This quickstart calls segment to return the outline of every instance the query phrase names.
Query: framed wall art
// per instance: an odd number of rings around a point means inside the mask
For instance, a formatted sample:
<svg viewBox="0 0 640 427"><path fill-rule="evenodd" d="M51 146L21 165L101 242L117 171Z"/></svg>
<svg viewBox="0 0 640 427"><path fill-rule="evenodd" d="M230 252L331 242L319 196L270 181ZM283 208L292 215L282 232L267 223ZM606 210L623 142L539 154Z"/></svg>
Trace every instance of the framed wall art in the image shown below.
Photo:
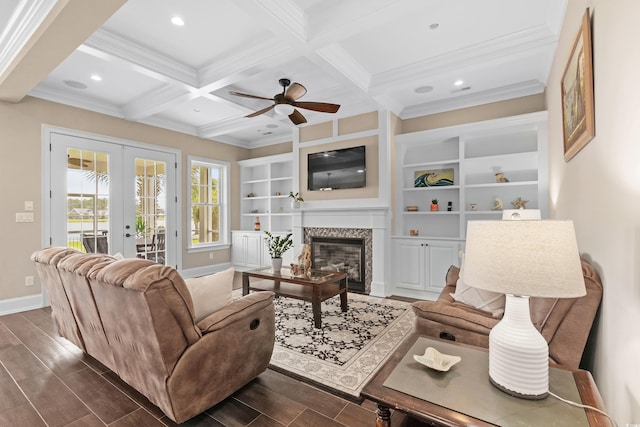
<svg viewBox="0 0 640 427"><path fill-rule="evenodd" d="M414 187L418 188L419 187L446 186L454 185L454 169L442 169L440 170L416 171L414 175Z"/></svg>
<svg viewBox="0 0 640 427"><path fill-rule="evenodd" d="M563 124L564 158L567 162L576 155L595 135L593 75L591 25L589 9L587 8L584 15L580 31L574 43L569 59L562 76L561 85Z"/></svg>

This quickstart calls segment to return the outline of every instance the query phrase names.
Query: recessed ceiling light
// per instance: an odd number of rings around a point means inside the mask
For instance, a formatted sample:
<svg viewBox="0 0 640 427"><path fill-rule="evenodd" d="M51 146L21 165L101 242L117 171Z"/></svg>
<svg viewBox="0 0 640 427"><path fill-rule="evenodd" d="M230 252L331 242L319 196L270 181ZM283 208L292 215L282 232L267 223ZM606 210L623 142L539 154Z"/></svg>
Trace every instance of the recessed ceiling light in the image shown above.
<svg viewBox="0 0 640 427"><path fill-rule="evenodd" d="M185 24L184 20L180 17L178 16L174 16L171 20L172 24L176 26L184 26Z"/></svg>
<svg viewBox="0 0 640 427"><path fill-rule="evenodd" d="M414 89L415 94L416 93L427 93L433 91L434 88L431 86L421 86Z"/></svg>
<svg viewBox="0 0 640 427"><path fill-rule="evenodd" d="M88 87L85 84L77 81L71 80L64 80L63 83L68 86L77 89L85 89Z"/></svg>
<svg viewBox="0 0 640 427"><path fill-rule="evenodd" d="M435 30L438 29L439 25L438 23L433 23L429 25L429 29L431 30Z"/></svg>
<svg viewBox="0 0 640 427"><path fill-rule="evenodd" d="M276 124L267 124L266 127L272 129L278 128L278 125Z"/></svg>
<svg viewBox="0 0 640 427"><path fill-rule="evenodd" d="M91 80L98 81L102 81L102 77L100 75L94 74L90 76Z"/></svg>
<svg viewBox="0 0 640 427"><path fill-rule="evenodd" d="M460 79L458 81L457 79L454 83L455 86L460 86L464 84L464 81Z"/></svg>

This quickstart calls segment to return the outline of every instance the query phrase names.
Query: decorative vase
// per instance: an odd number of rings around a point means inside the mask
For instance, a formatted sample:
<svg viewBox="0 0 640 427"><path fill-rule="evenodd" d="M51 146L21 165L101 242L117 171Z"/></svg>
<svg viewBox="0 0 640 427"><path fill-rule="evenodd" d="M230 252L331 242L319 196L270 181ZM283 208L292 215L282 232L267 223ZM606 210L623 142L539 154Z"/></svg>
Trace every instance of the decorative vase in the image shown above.
<svg viewBox="0 0 640 427"><path fill-rule="evenodd" d="M431 211L438 211L439 209L439 205L437 204L431 204L430 207Z"/></svg>
<svg viewBox="0 0 640 427"><path fill-rule="evenodd" d="M294 209L299 209L300 207L300 202L298 201L292 201L291 204L291 208Z"/></svg>
<svg viewBox="0 0 640 427"><path fill-rule="evenodd" d="M280 272L282 267L282 258L273 258L271 259L272 263L272 269L274 273L276 272Z"/></svg>

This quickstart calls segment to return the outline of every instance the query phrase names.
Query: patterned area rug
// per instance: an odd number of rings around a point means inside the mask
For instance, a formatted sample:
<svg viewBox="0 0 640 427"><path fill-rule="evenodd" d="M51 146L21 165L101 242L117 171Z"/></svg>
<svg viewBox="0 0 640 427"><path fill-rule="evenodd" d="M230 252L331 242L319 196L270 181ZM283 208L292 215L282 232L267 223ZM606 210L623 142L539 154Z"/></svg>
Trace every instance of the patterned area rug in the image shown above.
<svg viewBox="0 0 640 427"><path fill-rule="evenodd" d="M339 297L334 297L322 303L322 329L314 329L310 303L284 297L276 298L276 343L271 361L271 368L344 396L358 399L362 389L370 377L375 374L407 335L414 330L414 316L409 303L350 293L348 297L348 309L346 313L341 312Z"/></svg>

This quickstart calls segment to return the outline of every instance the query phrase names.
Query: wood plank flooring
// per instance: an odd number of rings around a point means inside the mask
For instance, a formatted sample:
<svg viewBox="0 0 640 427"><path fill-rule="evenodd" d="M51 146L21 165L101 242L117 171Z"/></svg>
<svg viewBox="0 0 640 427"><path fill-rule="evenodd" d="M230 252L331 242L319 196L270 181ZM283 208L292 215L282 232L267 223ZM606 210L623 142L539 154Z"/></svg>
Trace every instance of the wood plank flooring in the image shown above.
<svg viewBox="0 0 640 427"><path fill-rule="evenodd" d="M0 427L64 426L77 427L112 426L116 427L137 426L172 426L176 425L143 396L123 382L112 372L57 334L50 315L50 307L0 317ZM187 426L316 427L346 426L351 427L375 426L375 403L368 401L356 404L271 370L267 370L256 379L224 401L181 425ZM399 413L394 413L392 420L394 427L406 427L423 425Z"/></svg>

